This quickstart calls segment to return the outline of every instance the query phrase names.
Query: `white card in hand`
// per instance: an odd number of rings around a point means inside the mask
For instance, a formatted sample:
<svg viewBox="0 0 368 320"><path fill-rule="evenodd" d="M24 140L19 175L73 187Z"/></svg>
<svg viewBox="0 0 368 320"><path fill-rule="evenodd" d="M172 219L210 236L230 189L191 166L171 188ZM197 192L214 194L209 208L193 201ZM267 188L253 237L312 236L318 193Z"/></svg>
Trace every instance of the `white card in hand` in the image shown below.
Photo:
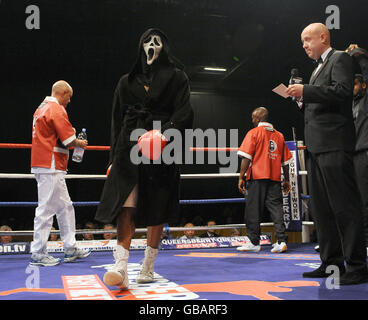
<svg viewBox="0 0 368 320"><path fill-rule="evenodd" d="M280 86L275 87L272 91L285 98L287 98L291 96L286 93L287 87L283 84L278 85Z"/></svg>

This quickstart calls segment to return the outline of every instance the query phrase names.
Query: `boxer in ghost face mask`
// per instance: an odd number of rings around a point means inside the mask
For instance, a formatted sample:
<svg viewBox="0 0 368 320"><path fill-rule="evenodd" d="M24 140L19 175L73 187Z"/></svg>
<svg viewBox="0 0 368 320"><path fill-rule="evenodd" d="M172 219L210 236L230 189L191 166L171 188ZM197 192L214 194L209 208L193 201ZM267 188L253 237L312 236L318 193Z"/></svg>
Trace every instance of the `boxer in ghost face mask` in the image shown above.
<svg viewBox="0 0 368 320"><path fill-rule="evenodd" d="M135 231L136 226L147 227L147 244L140 273L137 279L137 283L148 283L154 281L154 262L157 255L163 224L176 222L179 211L179 192L180 172L176 163L168 165L162 162L158 164L152 162L136 165L130 159L130 149L136 145L136 141L130 141L130 135L133 130L138 128L153 130L153 121L161 121L161 135L169 128L175 128L183 132L187 128L192 128L193 112L190 102L189 82L182 65L171 53L166 35L158 29L148 29L141 37L139 42L137 59L130 72L121 77L116 87L113 100L111 130L110 171L105 184L95 218L99 222L110 223L116 220L117 230L117 245L113 252L115 263L112 269L105 273L104 281L107 285L125 289L129 286L127 271L130 244Z"/></svg>

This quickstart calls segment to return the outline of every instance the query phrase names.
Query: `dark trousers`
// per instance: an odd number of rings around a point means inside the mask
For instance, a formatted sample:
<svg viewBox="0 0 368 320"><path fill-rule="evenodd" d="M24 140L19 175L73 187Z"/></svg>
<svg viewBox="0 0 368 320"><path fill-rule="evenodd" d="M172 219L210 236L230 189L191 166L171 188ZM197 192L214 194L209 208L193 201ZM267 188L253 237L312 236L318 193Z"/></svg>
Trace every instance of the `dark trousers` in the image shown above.
<svg viewBox="0 0 368 320"><path fill-rule="evenodd" d="M357 182L361 197L362 201L363 222L364 228L365 245L368 247L368 150L364 150L354 154L354 165L356 174Z"/></svg>
<svg viewBox="0 0 368 320"><path fill-rule="evenodd" d="M274 223L274 225L276 236L279 242L283 241L286 242L287 238L285 231L285 227L283 219L282 198L281 183L274 181L261 179L263 180L251 180L247 182L247 186L248 194L246 199L245 214L246 234L254 246L255 245L259 245L261 229L260 225L265 206L271 214L271 218Z"/></svg>
<svg viewBox="0 0 368 320"><path fill-rule="evenodd" d="M347 272L354 271L366 271L366 251L364 241L362 221L361 202L355 176L353 161L353 154L342 151L336 151L317 154L309 154L307 161L308 179L310 194L310 206L315 224L320 248L320 255L322 264L342 266L346 261L346 266Z"/></svg>

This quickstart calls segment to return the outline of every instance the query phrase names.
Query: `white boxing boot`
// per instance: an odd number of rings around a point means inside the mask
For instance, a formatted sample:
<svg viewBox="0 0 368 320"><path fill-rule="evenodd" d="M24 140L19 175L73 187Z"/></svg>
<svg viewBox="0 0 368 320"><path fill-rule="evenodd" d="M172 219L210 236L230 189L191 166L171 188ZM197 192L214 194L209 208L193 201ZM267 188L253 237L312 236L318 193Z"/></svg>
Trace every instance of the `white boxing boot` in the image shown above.
<svg viewBox="0 0 368 320"><path fill-rule="evenodd" d="M158 249L155 249L149 246L147 246L145 250L145 255L140 272L136 280L137 283L149 283L153 282L154 278L154 262L158 253Z"/></svg>
<svg viewBox="0 0 368 320"><path fill-rule="evenodd" d="M105 273L103 280L106 285L111 286L116 286L122 290L128 288L129 284L127 269L129 255L129 251L119 245L114 248L113 255L115 260L115 264L112 269Z"/></svg>

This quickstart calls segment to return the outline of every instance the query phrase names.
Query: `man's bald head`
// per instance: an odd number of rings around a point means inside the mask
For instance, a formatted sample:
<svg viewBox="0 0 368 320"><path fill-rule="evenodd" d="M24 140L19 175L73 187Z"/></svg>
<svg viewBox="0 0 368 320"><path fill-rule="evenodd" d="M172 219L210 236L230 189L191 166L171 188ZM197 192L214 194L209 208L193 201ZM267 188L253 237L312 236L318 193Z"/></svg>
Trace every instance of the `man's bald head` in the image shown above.
<svg viewBox="0 0 368 320"><path fill-rule="evenodd" d="M330 32L328 28L322 23L313 23L309 25L302 31L308 31L318 36L324 35L325 36L324 40L326 45L330 45Z"/></svg>
<svg viewBox="0 0 368 320"><path fill-rule="evenodd" d="M256 108L252 113L252 121L255 127L258 126L259 122L263 122L267 121L268 117L268 110L264 107L258 107L260 108Z"/></svg>
<svg viewBox="0 0 368 320"><path fill-rule="evenodd" d="M330 47L330 32L328 28L324 24L320 23L313 23L304 28L301 34L301 40L303 44L303 47L310 58L316 60L322 55L322 53Z"/></svg>
<svg viewBox="0 0 368 320"><path fill-rule="evenodd" d="M52 87L52 94L55 93L59 94L64 93L69 91L73 91L71 86L65 81L64 80L60 80L60 81L55 82Z"/></svg>
<svg viewBox="0 0 368 320"><path fill-rule="evenodd" d="M66 81L62 80L55 82L52 87L52 90L51 95L56 98L57 98L58 102L65 107L66 107L70 100L73 94L73 90L71 86Z"/></svg>

